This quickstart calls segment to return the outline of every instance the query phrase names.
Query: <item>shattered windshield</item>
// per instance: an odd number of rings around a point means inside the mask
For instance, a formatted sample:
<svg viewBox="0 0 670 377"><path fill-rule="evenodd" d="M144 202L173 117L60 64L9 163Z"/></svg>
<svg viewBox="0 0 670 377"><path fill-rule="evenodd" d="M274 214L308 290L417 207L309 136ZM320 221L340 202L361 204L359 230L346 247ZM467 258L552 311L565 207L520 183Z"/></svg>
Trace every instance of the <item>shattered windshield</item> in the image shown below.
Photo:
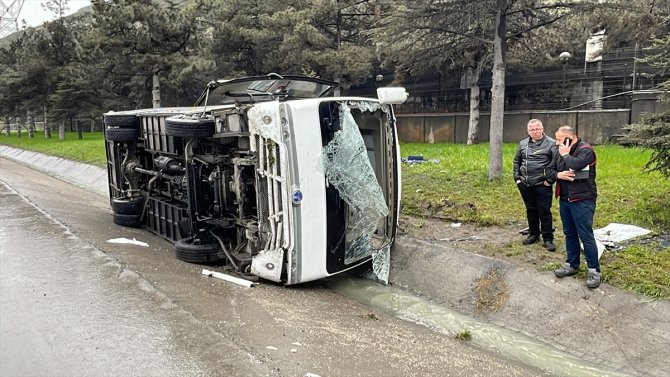
<svg viewBox="0 0 670 377"><path fill-rule="evenodd" d="M346 232L345 263L350 264L368 256L373 255L373 271L379 280L386 282L388 278L389 262L389 248L385 245L374 247L372 241L372 236L378 228L379 221L387 216L389 212L385 198L369 160L364 140L349 107L345 104L341 104L339 117L340 121L340 129L335 133L334 137L323 149L323 166L328 184L333 185L338 191L341 197L349 207L349 216Z"/></svg>
<svg viewBox="0 0 670 377"><path fill-rule="evenodd" d="M220 80L209 84L207 89L201 96L196 105L209 105L219 105L237 103L250 103L262 101L312 98L317 98L329 95L338 83L314 78L295 76L285 76L273 75L271 76L261 76L230 80Z"/></svg>

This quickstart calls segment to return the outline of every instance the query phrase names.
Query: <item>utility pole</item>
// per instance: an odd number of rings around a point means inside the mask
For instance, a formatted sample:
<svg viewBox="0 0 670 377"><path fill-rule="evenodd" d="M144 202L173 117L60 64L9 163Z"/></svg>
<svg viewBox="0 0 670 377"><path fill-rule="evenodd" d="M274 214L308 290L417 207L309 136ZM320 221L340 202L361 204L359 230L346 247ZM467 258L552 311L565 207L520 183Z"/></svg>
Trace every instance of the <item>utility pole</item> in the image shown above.
<svg viewBox="0 0 670 377"><path fill-rule="evenodd" d="M19 30L18 23L19 15L24 4L25 0L0 0L0 39Z"/></svg>

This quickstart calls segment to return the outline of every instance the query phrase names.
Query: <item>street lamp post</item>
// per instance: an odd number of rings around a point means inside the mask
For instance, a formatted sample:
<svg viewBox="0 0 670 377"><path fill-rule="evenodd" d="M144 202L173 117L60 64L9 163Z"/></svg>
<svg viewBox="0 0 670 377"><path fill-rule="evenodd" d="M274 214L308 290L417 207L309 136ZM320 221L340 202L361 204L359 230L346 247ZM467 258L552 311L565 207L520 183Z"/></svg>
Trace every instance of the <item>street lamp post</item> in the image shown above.
<svg viewBox="0 0 670 377"><path fill-rule="evenodd" d="M379 84L384 80L384 76L380 74L377 74L375 77L375 87L378 88Z"/></svg>
<svg viewBox="0 0 670 377"><path fill-rule="evenodd" d="M563 65L563 71L562 90L562 94L561 107L564 108L566 107L567 96L566 85L566 69L567 63L571 57L570 53L566 51L565 51L560 54L558 58L559 60Z"/></svg>

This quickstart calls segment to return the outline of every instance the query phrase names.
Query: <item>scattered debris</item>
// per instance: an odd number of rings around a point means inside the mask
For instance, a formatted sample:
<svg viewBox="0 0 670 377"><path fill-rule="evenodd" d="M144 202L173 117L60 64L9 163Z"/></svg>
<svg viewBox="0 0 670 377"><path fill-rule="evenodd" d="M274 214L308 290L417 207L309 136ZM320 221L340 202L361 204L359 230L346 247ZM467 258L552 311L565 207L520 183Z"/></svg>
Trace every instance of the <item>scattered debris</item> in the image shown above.
<svg viewBox="0 0 670 377"><path fill-rule="evenodd" d="M252 286L258 284L258 283L243 279L229 275L218 272L212 271L205 269L203 269L201 274L205 275L223 280L247 287L247 288Z"/></svg>
<svg viewBox="0 0 670 377"><path fill-rule="evenodd" d="M122 244L132 244L134 245L147 247L150 246L146 243L141 241L137 241L134 237L132 240L125 238L117 238L113 239L110 239L105 242L111 243Z"/></svg>
<svg viewBox="0 0 670 377"><path fill-rule="evenodd" d="M404 163L410 164L410 165L423 163L430 162L435 164L439 163L439 160L435 159L427 160L421 155L411 155L406 158L402 158L401 161Z"/></svg>
<svg viewBox="0 0 670 377"><path fill-rule="evenodd" d="M457 229L461 227L462 223L458 222L460 223L454 223L450 224L451 228L453 228Z"/></svg>
<svg viewBox="0 0 670 377"><path fill-rule="evenodd" d="M266 349L271 350L277 350L277 348L273 346L266 346Z"/></svg>
<svg viewBox="0 0 670 377"><path fill-rule="evenodd" d="M289 351L291 351L291 353L296 353L297 351L297 349L293 348Z"/></svg>
<svg viewBox="0 0 670 377"><path fill-rule="evenodd" d="M303 345L299 342L294 342L291 344L297 346L302 347Z"/></svg>
<svg viewBox="0 0 670 377"><path fill-rule="evenodd" d="M607 243L613 243L620 242L651 233L651 231L647 229L632 225L627 224L610 223L606 227L594 230L595 237L607 245Z"/></svg>
<svg viewBox="0 0 670 377"><path fill-rule="evenodd" d="M455 239L453 240L459 242L463 241L478 240L482 239L479 236L474 235L467 237L463 237Z"/></svg>
<svg viewBox="0 0 670 377"><path fill-rule="evenodd" d="M605 250L605 249L614 250L622 249L615 244L624 241L651 233L651 230L628 224L609 223L606 227L594 230L594 234L598 250L598 257L599 259Z"/></svg>
<svg viewBox="0 0 670 377"><path fill-rule="evenodd" d="M364 315L364 318L375 321L379 321L380 320L374 313L370 313L366 315Z"/></svg>

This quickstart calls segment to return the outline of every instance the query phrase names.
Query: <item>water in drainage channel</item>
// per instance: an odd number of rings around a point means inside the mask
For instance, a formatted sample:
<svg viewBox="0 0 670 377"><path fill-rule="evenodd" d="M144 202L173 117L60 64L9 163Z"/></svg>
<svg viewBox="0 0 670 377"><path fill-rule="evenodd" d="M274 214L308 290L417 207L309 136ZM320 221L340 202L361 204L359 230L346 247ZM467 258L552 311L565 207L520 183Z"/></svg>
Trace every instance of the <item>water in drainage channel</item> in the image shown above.
<svg viewBox="0 0 670 377"><path fill-rule="evenodd" d="M500 354L507 358L558 376L628 376L624 374L598 368L544 343L540 342L522 334L457 313L439 305L395 288L381 285L365 279L342 278L327 281L326 284L334 291L367 305L380 309L401 319L416 323L446 334L457 334L467 329L472 335L470 343L482 349Z"/></svg>

